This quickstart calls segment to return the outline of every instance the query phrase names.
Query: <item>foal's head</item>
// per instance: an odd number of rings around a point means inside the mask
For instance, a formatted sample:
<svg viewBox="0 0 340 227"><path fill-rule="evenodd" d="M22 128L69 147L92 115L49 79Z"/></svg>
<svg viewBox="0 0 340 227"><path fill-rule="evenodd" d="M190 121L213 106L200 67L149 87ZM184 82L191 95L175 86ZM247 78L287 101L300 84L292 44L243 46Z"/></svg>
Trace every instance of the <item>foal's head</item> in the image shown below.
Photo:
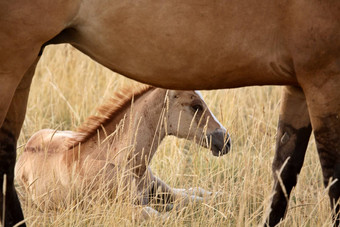
<svg viewBox="0 0 340 227"><path fill-rule="evenodd" d="M214 156L220 156L226 154L230 150L231 144L229 136L225 129L208 108L201 95L198 91L181 91L169 90L168 95L168 109L167 124L168 134L191 140L198 140L203 139L202 145L211 149Z"/></svg>

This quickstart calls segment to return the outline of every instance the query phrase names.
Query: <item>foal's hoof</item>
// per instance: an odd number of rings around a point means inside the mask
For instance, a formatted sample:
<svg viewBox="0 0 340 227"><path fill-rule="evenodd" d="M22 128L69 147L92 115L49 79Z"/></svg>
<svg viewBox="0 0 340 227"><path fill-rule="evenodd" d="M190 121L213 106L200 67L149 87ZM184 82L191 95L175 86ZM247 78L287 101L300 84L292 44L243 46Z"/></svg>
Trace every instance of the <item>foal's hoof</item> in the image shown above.
<svg viewBox="0 0 340 227"><path fill-rule="evenodd" d="M150 207L143 207L142 210L142 220L149 220L151 218L161 220L162 222L166 222L169 219L170 215L169 213L161 213Z"/></svg>
<svg viewBox="0 0 340 227"><path fill-rule="evenodd" d="M220 191L216 192L214 192L208 191L202 188L198 187L196 188L189 188L188 190L191 194L196 195L200 196L198 197L203 197L203 199L209 199L223 196L224 194L224 193Z"/></svg>
<svg viewBox="0 0 340 227"><path fill-rule="evenodd" d="M166 204L165 209L166 212L173 210L174 206L173 204Z"/></svg>
<svg viewBox="0 0 340 227"><path fill-rule="evenodd" d="M201 197L208 197L213 196L214 193L211 192L204 189L200 187L197 187L193 188L189 188L187 191L193 195L195 195Z"/></svg>
<svg viewBox="0 0 340 227"><path fill-rule="evenodd" d="M170 213L164 213L160 215L160 219L164 222L168 221L170 217Z"/></svg>
<svg viewBox="0 0 340 227"><path fill-rule="evenodd" d="M214 195L212 196L216 197L220 197L224 196L224 193L219 191L212 194Z"/></svg>
<svg viewBox="0 0 340 227"><path fill-rule="evenodd" d="M158 204L153 206L153 208L159 212L167 212L173 210L174 206L175 205L171 204L167 203L169 204L161 204L163 205Z"/></svg>

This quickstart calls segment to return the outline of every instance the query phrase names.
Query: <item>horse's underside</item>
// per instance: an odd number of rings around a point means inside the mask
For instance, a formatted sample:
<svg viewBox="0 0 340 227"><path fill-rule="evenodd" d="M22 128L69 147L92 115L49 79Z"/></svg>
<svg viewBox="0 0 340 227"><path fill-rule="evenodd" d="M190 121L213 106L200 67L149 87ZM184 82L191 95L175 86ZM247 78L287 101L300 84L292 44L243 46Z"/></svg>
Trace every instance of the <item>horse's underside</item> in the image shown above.
<svg viewBox="0 0 340 227"><path fill-rule="evenodd" d="M16 143L24 118L29 89L36 65L39 59L39 53L44 45L56 43L69 43L97 61L116 72L136 80L158 86L176 89L203 89L226 88L256 85L287 85L284 90L279 123L275 158L273 164L274 174L286 163L280 176L288 194L295 185L301 168L310 135L313 130L321 163L325 185L334 182L328 189L336 225L340 224L339 213L340 180L340 88L340 2L327 0L323 1L273 1L269 0L255 1L246 0L224 1L199 0L175 1L96 1L92 0L26 1L10 1L0 0L0 147L0 187L2 191L4 178L7 182L5 225L11 225L23 219L23 217L13 184L13 172L16 154ZM271 211L266 219L266 223L272 226L278 223L285 213L287 201L275 174L274 195L271 205ZM0 192L0 205L5 199ZM4 214L1 205L0 215Z"/></svg>

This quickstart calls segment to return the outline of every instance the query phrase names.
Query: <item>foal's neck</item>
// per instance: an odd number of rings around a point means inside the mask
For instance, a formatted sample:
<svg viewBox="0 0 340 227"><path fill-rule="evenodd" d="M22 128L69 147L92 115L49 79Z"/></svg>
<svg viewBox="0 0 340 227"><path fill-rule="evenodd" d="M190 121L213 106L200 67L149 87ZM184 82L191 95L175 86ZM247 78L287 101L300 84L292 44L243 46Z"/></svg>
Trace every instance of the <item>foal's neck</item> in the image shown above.
<svg viewBox="0 0 340 227"><path fill-rule="evenodd" d="M133 104L128 106L115 117L108 122L100 132L100 138L105 138L99 147L102 158L104 155L109 161L119 165L126 165L134 170L134 173L139 176L143 175L154 154L165 135L165 132L162 126L163 121L162 116L166 90L162 89L152 89L135 100ZM96 141L98 136L96 135L90 141Z"/></svg>

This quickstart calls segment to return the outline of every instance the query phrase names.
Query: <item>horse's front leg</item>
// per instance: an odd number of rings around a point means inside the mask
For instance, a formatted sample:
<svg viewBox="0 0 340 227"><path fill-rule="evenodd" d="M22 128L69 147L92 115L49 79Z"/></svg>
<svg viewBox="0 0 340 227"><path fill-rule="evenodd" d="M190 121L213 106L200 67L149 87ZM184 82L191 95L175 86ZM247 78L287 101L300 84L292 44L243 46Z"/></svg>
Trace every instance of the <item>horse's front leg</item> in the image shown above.
<svg viewBox="0 0 340 227"><path fill-rule="evenodd" d="M311 133L311 128L309 116L305 97L300 88L292 87L284 87L283 96L281 105L281 109L278 127L276 147L276 151L272 167L274 179L273 195L270 207L269 214L266 218L265 225L274 226L285 216L290 193L292 189L297 183L297 178L303 164L305 153Z"/></svg>
<svg viewBox="0 0 340 227"><path fill-rule="evenodd" d="M11 101L6 115L0 129L0 205L0 213L1 221L4 226L11 226L23 220L23 215L20 204L14 186L14 169L16 158L16 143L19 136L22 125L25 115L28 96L31 82L38 59L38 57L33 65L27 71L19 84L16 88L13 98L9 98ZM7 100L9 94L3 94L2 86L7 84L0 84L0 94L2 100ZM5 199L5 211L3 208L4 201ZM6 195L4 199L3 194ZM3 187L5 183L6 187ZM3 218L3 212L5 215Z"/></svg>

